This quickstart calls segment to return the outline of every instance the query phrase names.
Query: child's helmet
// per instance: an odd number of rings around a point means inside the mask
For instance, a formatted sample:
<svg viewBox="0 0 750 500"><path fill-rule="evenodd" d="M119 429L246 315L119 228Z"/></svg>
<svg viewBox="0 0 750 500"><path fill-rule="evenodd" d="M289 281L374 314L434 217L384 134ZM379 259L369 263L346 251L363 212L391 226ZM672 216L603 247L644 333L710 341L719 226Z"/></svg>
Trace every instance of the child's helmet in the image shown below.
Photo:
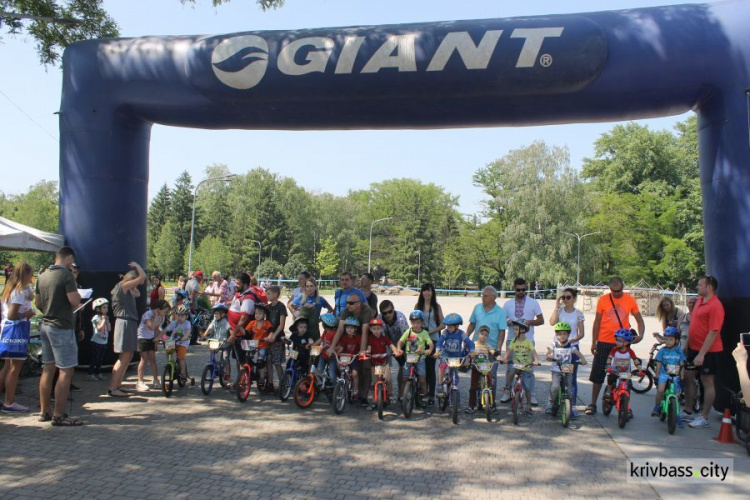
<svg viewBox="0 0 750 500"><path fill-rule="evenodd" d="M297 332L297 328L300 323L303 323L307 325L309 323L309 319L305 317L297 317L294 321L290 327L290 331L295 333Z"/></svg>
<svg viewBox="0 0 750 500"><path fill-rule="evenodd" d="M424 320L424 315L422 311L420 310L413 310L409 315L409 320Z"/></svg>
<svg viewBox="0 0 750 500"><path fill-rule="evenodd" d="M527 332L529 329L524 319L517 319L511 321L511 325L515 325L519 327L522 331Z"/></svg>
<svg viewBox="0 0 750 500"><path fill-rule="evenodd" d="M626 342L632 342L633 338L633 334L631 330L623 328L622 328L615 330L615 339L619 338L625 341Z"/></svg>
<svg viewBox="0 0 750 500"><path fill-rule="evenodd" d="M187 293L185 290L179 289L175 291L175 295L177 299L186 299L187 297Z"/></svg>
<svg viewBox="0 0 750 500"><path fill-rule="evenodd" d="M665 328L664 335L666 337L672 337L678 339L681 337L681 331L677 328L672 326Z"/></svg>
<svg viewBox="0 0 750 500"><path fill-rule="evenodd" d="M189 314L189 310L185 305L181 305L176 308L176 313L179 315L187 315Z"/></svg>
<svg viewBox="0 0 750 500"><path fill-rule="evenodd" d="M221 311L228 312L229 309L227 305L222 303L217 303L219 304L214 305L211 310L214 311Z"/></svg>
<svg viewBox="0 0 750 500"><path fill-rule="evenodd" d="M566 331L570 333L572 329L570 324L566 322L559 322L554 326L554 330L555 332L562 331Z"/></svg>
<svg viewBox="0 0 750 500"><path fill-rule="evenodd" d="M336 328L338 324L338 319L334 314L330 313L327 313L320 316L320 321L326 326L330 328Z"/></svg>
<svg viewBox="0 0 750 500"><path fill-rule="evenodd" d="M351 317L347 317L344 321L344 325L347 326L354 326L358 327L361 325L360 321L356 317L350 316Z"/></svg>
<svg viewBox="0 0 750 500"><path fill-rule="evenodd" d="M369 325L373 326L374 325L383 326L383 321L379 318L374 318L370 320Z"/></svg>
<svg viewBox="0 0 750 500"><path fill-rule="evenodd" d="M103 305L108 305L108 300L104 298L98 298L93 301L92 305L92 309L94 310L98 307L102 306Z"/></svg>
<svg viewBox="0 0 750 500"><path fill-rule="evenodd" d="M462 318L459 314L455 313L451 313L446 316L445 317L443 321L444 325L448 326L453 325L460 325L464 322Z"/></svg>

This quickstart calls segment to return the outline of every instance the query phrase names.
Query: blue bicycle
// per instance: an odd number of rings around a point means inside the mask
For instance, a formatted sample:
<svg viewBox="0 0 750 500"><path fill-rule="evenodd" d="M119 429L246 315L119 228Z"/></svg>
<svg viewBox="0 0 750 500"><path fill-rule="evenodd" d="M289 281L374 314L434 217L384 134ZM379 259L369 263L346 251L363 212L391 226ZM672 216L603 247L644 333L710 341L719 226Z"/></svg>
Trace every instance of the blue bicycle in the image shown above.
<svg viewBox="0 0 750 500"><path fill-rule="evenodd" d="M210 339L208 343L210 354L210 358L203 371L201 379L201 390L204 395L209 395L213 386L214 380L217 376L222 387L226 387L230 383L231 377L231 362L228 355L222 353L227 348L227 344L219 340Z"/></svg>
<svg viewBox="0 0 750 500"><path fill-rule="evenodd" d="M441 411L444 411L450 405L453 423L458 425L458 416L460 404L459 375L459 370L463 365L466 358L462 357L450 357L448 358L442 358L440 362L445 362L447 365L446 369L438 397L438 404Z"/></svg>
<svg viewBox="0 0 750 500"><path fill-rule="evenodd" d="M286 355L287 359L286 369L280 384L279 396L281 401L284 402L290 398L293 392L294 387L303 375L298 359L300 352L294 349L294 347L290 341L287 341Z"/></svg>

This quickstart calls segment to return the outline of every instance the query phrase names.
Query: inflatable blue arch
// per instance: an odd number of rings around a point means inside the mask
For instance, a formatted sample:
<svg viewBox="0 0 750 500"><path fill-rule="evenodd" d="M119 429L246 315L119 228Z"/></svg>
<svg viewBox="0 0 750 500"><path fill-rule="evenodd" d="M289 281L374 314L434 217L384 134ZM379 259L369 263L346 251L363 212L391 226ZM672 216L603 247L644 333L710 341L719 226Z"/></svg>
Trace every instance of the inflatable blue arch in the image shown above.
<svg viewBox="0 0 750 500"><path fill-rule="evenodd" d="M146 221L150 131L153 123L182 127L303 130L514 126L637 119L673 115L694 110L698 116L707 270L720 281L719 294L727 310L724 338L727 351L741 331L750 331L750 140L748 125L750 42L750 2L737 0L707 5L687 5L570 15L287 31L250 32L210 36L149 37L79 42L65 50L60 127L61 228L69 244L74 247L88 283L107 291L130 261L146 261Z"/></svg>

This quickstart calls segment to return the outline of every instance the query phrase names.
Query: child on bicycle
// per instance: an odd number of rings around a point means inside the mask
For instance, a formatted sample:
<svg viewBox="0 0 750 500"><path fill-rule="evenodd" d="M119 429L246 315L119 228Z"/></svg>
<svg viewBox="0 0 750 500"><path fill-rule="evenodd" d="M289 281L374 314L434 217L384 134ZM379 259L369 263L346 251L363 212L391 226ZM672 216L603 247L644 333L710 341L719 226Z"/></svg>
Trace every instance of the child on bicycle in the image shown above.
<svg viewBox="0 0 750 500"><path fill-rule="evenodd" d="M559 322L554 326L555 336L555 341L550 344L547 349L546 359L554 363L550 366L552 381L550 388L549 399L544 413L552 414L554 402L563 379L563 375L557 362L564 363L573 363L573 355L577 356L581 365L586 365L586 361L579 349L570 342L570 336L572 329L570 324L566 322ZM568 380L568 386L566 389L571 395L572 387L572 373ZM574 408L571 408L571 418L578 418Z"/></svg>
<svg viewBox="0 0 750 500"><path fill-rule="evenodd" d="M687 358L679 343L681 336L681 332L679 328L671 326L665 329L664 334L664 346L661 347L655 358L656 364L655 371L658 375L655 406L652 412L652 416L659 416L661 403L664 395L668 378L672 375L678 375L675 381L674 389L675 393L679 395L681 388L679 374L686 364ZM683 423L679 416L677 418L677 425L683 428Z"/></svg>
<svg viewBox="0 0 750 500"><path fill-rule="evenodd" d="M177 357L180 373L179 375L182 380L186 380L186 369L185 362L186 354L190 341L192 329L192 325L188 319L189 311L185 304L178 306L175 312L176 318L166 327L165 331L171 333L171 338L176 341L176 349Z"/></svg>
<svg viewBox="0 0 750 500"><path fill-rule="evenodd" d="M162 335L161 328L165 318L169 314L170 308L168 303L164 300L155 300L150 303L150 309L143 314L140 321L137 333L138 345L138 351L140 355L140 360L137 370L138 380L136 386L136 391L148 391L148 386L144 381L145 370L148 364L151 370L153 378L153 389L159 389L160 385L155 355L156 347L156 340Z"/></svg>
<svg viewBox="0 0 750 500"><path fill-rule="evenodd" d="M321 336L313 345L322 347L321 354L318 359L317 368L318 373L323 374L327 369L332 382L336 376L336 364L329 357L328 352L331 346L333 340L337 332L337 328L339 320L333 313L326 313L321 316L320 320L323 325L323 332ZM341 344L336 349L337 352L341 352Z"/></svg>
<svg viewBox="0 0 750 500"><path fill-rule="evenodd" d="M383 332L383 321L377 317L369 321L369 331L367 340L368 344L368 353L372 356L388 354L388 347L394 348L391 338ZM388 357L370 358L371 366L384 366L388 367L385 371L385 381L388 394L392 394L391 372ZM377 378L373 376L371 389L374 388ZM371 410L377 409L374 403L368 408Z"/></svg>
<svg viewBox="0 0 750 500"><path fill-rule="evenodd" d="M228 344L229 333L231 328L227 319L228 311L228 306L222 303L218 303L211 308L213 319L202 336L203 341L209 339L221 341L220 356L220 361L229 358L231 348Z"/></svg>
<svg viewBox="0 0 750 500"><path fill-rule="evenodd" d="M407 353L415 353L422 356L416 364L415 369L419 380L420 392L420 396L422 403L422 408L426 408L425 399L427 391L426 378L426 366L424 356L429 354L432 350L434 346L427 330L423 329L424 319L424 313L420 310L414 310L409 314L409 319L411 327L404 332L398 342L394 355L399 356L405 351ZM404 366L404 375L408 377L408 364Z"/></svg>
<svg viewBox="0 0 750 500"><path fill-rule="evenodd" d="M487 342L490 331L488 326L482 325L478 331L476 340L473 351L470 355L474 358L475 363L488 362L494 361L495 352ZM474 366L471 371L471 379L469 405L464 409L465 413L470 414L474 413L477 408L477 397L479 389L480 378L482 375ZM491 385L490 389L494 389L494 377L491 381ZM478 408L481 410L481 403Z"/></svg>
<svg viewBox="0 0 750 500"><path fill-rule="evenodd" d="M308 318L304 317L297 317L290 327L291 334L289 340L294 350L297 351L297 361L302 375L309 373L310 347L312 344L312 340L308 332Z"/></svg>
<svg viewBox="0 0 750 500"><path fill-rule="evenodd" d="M344 320L344 333L338 345L342 347L341 354L346 355L351 355L353 359L349 365L352 378L352 400L356 402L359 398L358 390L359 384L359 362L356 356L359 354L361 346L360 321L355 317L349 317Z"/></svg>
<svg viewBox="0 0 750 500"><path fill-rule="evenodd" d="M522 365L522 368L515 368L507 375L513 379L518 372L521 376L522 385L527 403L526 408L526 414L529 416L533 414L531 407L531 394L530 387L533 374L532 366L540 366L540 364L534 345L526 336L528 328L524 320L513 320L510 323L514 331L514 338L510 343L508 348L503 356L499 356L498 360L504 363L510 362L514 365Z"/></svg>
<svg viewBox="0 0 750 500"><path fill-rule="evenodd" d="M447 327L441 334L437 341L434 357L440 360L441 352L444 358L466 358L462 364L467 367L469 360L467 356L474 348L474 343L463 330L458 327L464 322L458 313L450 313L444 317L443 324ZM439 381L438 397L442 398L446 397L445 388L442 383L447 365L446 361L441 360L439 367Z"/></svg>
<svg viewBox="0 0 750 500"><path fill-rule="evenodd" d="M91 339L91 359L89 369L88 380L102 380L101 369L102 364L107 351L107 346L109 334L111 328L108 316L109 303L107 299L103 298L99 298L93 301L92 307L94 311L94 315L92 319L93 329L93 333Z"/></svg>
<svg viewBox="0 0 750 500"><path fill-rule="evenodd" d="M641 368L641 361L630 347L633 337L633 333L630 329L620 328L615 331L615 339L616 343L615 347L611 350L606 362L605 369L607 373L607 386L604 393L603 398L610 398L615 384L618 378L618 373L625 372L632 372L631 364L635 366L639 371L638 375L642 377L644 374ZM632 382L628 380L628 386L632 386ZM630 415L632 418L632 409Z"/></svg>
<svg viewBox="0 0 750 500"><path fill-rule="evenodd" d="M245 327L246 335L257 341L258 357L257 365L258 373L258 387L260 392L265 393L269 391L267 389L271 381L266 378L267 373L265 360L269 344L267 339L271 333L273 326L271 322L266 319L267 314L266 305L260 302L255 305L254 320L249 321Z"/></svg>

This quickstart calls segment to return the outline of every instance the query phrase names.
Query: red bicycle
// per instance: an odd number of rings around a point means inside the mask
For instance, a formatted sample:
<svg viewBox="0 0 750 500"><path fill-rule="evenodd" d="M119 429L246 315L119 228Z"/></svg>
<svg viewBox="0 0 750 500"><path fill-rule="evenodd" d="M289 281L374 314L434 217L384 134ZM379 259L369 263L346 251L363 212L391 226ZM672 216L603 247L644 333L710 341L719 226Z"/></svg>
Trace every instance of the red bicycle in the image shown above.
<svg viewBox="0 0 750 500"><path fill-rule="evenodd" d="M381 365L373 365L372 369L376 379L374 386L374 399L377 410L378 419L382 421L384 417L383 418L384 405L388 403L389 394L387 389L386 376L387 370L390 370L390 365L386 359L386 363ZM366 354L360 355L360 359L364 361L370 359L380 359L387 358L388 353L372 355L368 353Z"/></svg>
<svg viewBox="0 0 750 500"><path fill-rule="evenodd" d="M628 371L619 371L618 378L611 394L605 393L602 400L603 410L604 415L609 415L614 407L618 412L618 426L623 429L631 417L630 396L632 373Z"/></svg>
<svg viewBox="0 0 750 500"><path fill-rule="evenodd" d="M244 339L240 341L240 346L244 354L244 363L239 364L240 356L237 356L239 366L236 387L236 394L239 401L244 403L248 398L252 384L255 366L255 362L254 358L257 352L258 340L253 340Z"/></svg>

